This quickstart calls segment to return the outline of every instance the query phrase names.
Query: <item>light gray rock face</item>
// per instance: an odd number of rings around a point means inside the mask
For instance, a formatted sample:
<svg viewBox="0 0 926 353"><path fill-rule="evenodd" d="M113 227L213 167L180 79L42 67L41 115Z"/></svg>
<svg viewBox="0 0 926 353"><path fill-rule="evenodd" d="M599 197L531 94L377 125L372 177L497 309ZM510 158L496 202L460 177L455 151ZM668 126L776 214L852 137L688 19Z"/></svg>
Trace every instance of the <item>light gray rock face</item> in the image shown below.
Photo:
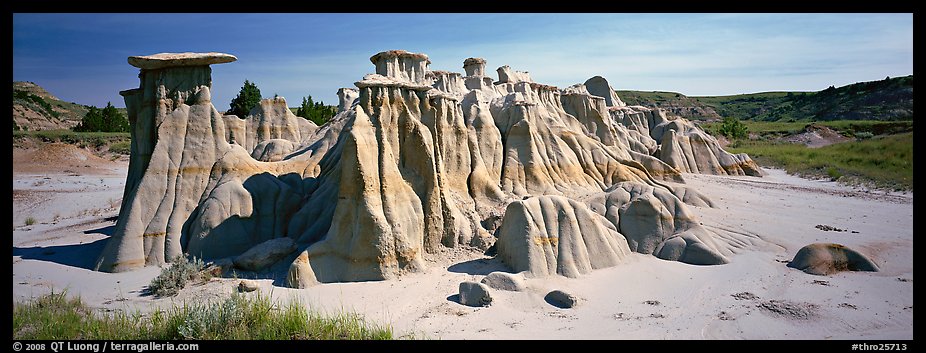
<svg viewBox="0 0 926 353"><path fill-rule="evenodd" d="M801 248L792 260L787 266L798 269L810 274L817 275L830 275L842 271L861 271L878 272L879 268L874 262L864 255L854 250L839 244L825 243L814 243Z"/></svg>
<svg viewBox="0 0 926 353"><path fill-rule="evenodd" d="M489 288L483 284L475 282L462 282L459 286L459 302L464 305L478 307L491 305L493 300L489 292Z"/></svg>
<svg viewBox="0 0 926 353"><path fill-rule="evenodd" d="M251 153L251 157L259 161L268 162L274 162L282 160L288 155L293 152L296 146L292 141L284 139L272 139L268 140L262 141L256 145Z"/></svg>
<svg viewBox="0 0 926 353"><path fill-rule="evenodd" d="M234 263L237 268L250 271L260 271L272 265L286 256L290 254L296 249L295 243L292 239L284 237L285 238L278 238L266 241L255 246L238 256L234 259Z"/></svg>
<svg viewBox="0 0 926 353"><path fill-rule="evenodd" d="M498 234L497 248L499 257L516 272L525 271L525 275L537 277L558 274L568 277L577 277L594 269L612 267L622 262L630 253L627 241L607 219L591 211L584 203L559 196L550 196L546 195L510 203L506 209L504 218Z"/></svg>
<svg viewBox="0 0 926 353"><path fill-rule="evenodd" d="M725 255L731 253L728 245L715 240L714 235L700 224L689 209L671 189L655 187L641 183L621 182L602 193L589 196L584 200L594 212L603 216L626 238L630 250L638 253L651 254L663 259L699 265L716 265L730 262Z"/></svg>
<svg viewBox="0 0 926 353"><path fill-rule="evenodd" d="M649 140L640 136L641 141L648 140L658 141L657 149L651 153L665 164L680 172L706 174L763 176L764 172L747 154L732 154L723 150L718 141L691 122L682 118L667 116L663 109L652 109L640 106L610 107L612 120L625 126L628 131L634 131L640 135L649 136Z"/></svg>
<svg viewBox="0 0 926 353"><path fill-rule="evenodd" d="M227 129L226 137L228 141L233 141L243 147L255 158L264 155L276 153L278 154L291 152L296 145L300 145L304 138L309 136L318 129L314 122L294 115L283 97L262 99L259 104L252 109L241 125L236 124L235 129ZM275 160L269 157L258 160L271 161L281 160L282 156ZM281 143L274 140L287 140L290 144ZM273 146L271 151L266 151L269 144ZM227 123L231 118L224 118Z"/></svg>
<svg viewBox="0 0 926 353"><path fill-rule="evenodd" d="M433 82L432 86L440 92L449 94L459 99L469 92L461 75L458 73L443 71L428 71L426 75L427 79Z"/></svg>
<svg viewBox="0 0 926 353"><path fill-rule="evenodd" d="M313 285L317 284L317 280L309 262L308 253L309 252L303 251L294 261L291 265L288 271L286 285L291 288L302 289L307 288Z"/></svg>
<svg viewBox="0 0 926 353"><path fill-rule="evenodd" d="M527 289L525 281L522 275L502 272L492 272L482 279L481 283L486 285L491 288L499 290L512 291L523 291Z"/></svg>
<svg viewBox="0 0 926 353"><path fill-rule="evenodd" d="M464 60L463 68L466 76L471 77L482 77L486 76L485 72L486 62L483 58L468 58Z"/></svg>
<svg viewBox="0 0 926 353"><path fill-rule="evenodd" d="M528 72L517 71L513 70L507 65L497 68L499 79L498 83L508 83L533 82Z"/></svg>
<svg viewBox="0 0 926 353"><path fill-rule="evenodd" d="M357 89L351 88L340 88L337 93L339 99L338 112L342 112L348 110L356 101L359 97L359 93Z"/></svg>
<svg viewBox="0 0 926 353"><path fill-rule="evenodd" d="M129 64L138 68L146 70L155 70L170 67L201 66L234 62L238 59L233 55L222 53L213 52L207 53L193 53L188 52L184 53L162 53L145 56L131 56L127 59Z"/></svg>
<svg viewBox="0 0 926 353"><path fill-rule="evenodd" d="M255 281L251 280L241 280L239 283L238 287L238 291L241 292L251 292L255 291L259 289L259 283Z"/></svg>
<svg viewBox="0 0 926 353"><path fill-rule="evenodd" d="M371 62L376 66L376 74L393 79L415 83L429 85L426 75L430 61L426 54L412 53L402 50L391 50L378 53L370 58Z"/></svg>
<svg viewBox="0 0 926 353"><path fill-rule="evenodd" d="M605 102L608 107L625 107L626 105L616 94L614 88L609 84L607 80L600 76L594 76L586 81L584 84L588 92L593 95L604 98Z"/></svg>
<svg viewBox="0 0 926 353"><path fill-rule="evenodd" d="M103 271L120 272L148 265L160 265L182 254L181 235L185 223L193 212L208 183L212 167L230 148L226 140L222 115L211 104L211 70L207 63L216 62L215 55L178 55L161 54L151 57L136 57L135 64L142 67L139 88L120 92L125 99L132 136L130 163L120 215L113 236L101 254L95 268ZM218 61L227 62L233 60L232 55Z"/></svg>
<svg viewBox="0 0 926 353"><path fill-rule="evenodd" d="M746 154L732 154L723 150L716 139L699 129L695 129L685 125L691 122L683 122L673 121L670 128L663 133L659 153L660 159L670 166L682 172L691 173L726 175L741 175L760 176L764 175L764 171Z"/></svg>
<svg viewBox="0 0 926 353"><path fill-rule="evenodd" d="M544 299L550 304L560 308L573 308L579 304L579 299L575 296L569 293L565 292L561 290L553 290L546 295Z"/></svg>
<svg viewBox="0 0 926 353"><path fill-rule="evenodd" d="M701 168L705 155L697 142L664 144L665 133L697 135L697 126L642 107L608 106L607 97L594 96L583 83L563 90L531 81L530 76L502 67L497 84L484 74L485 60L467 59L467 77L452 72L430 71L427 55L395 50L372 56L377 71L340 92L339 112L320 128L291 114L284 99L266 99L246 117L221 116L210 103L211 68L200 63L226 60L210 54L180 62L159 59L158 64L143 60L140 89L124 91L133 133L131 162L121 214L115 232L97 264L102 271L122 271L163 262L183 253L207 259L234 258L236 266L285 280L287 286L300 289L319 283L389 279L425 269L424 254L440 254L445 247L468 246L486 249L496 243L499 257L520 274L497 286L517 288L520 276L562 275L574 277L598 268L618 265L630 250L694 264L720 264L732 253L730 242L714 239L714 234L699 226L684 203L710 207L710 200L687 187L664 185L661 180L684 181L679 174L685 162L675 157L688 145L700 172L726 171L721 149L705 144L722 168Z"/></svg>

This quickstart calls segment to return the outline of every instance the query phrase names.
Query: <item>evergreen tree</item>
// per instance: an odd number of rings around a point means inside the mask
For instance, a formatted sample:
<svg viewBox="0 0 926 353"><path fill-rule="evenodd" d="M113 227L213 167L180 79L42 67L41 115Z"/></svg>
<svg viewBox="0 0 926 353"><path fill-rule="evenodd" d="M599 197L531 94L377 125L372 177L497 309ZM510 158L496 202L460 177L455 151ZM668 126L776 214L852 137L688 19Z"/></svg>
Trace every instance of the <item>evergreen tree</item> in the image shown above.
<svg viewBox="0 0 926 353"><path fill-rule="evenodd" d="M127 132L130 128L128 121L109 101L106 107L102 109L92 106L88 106L88 111L77 126L73 128L74 131L83 132Z"/></svg>
<svg viewBox="0 0 926 353"><path fill-rule="evenodd" d="M103 131L114 132L128 132L130 129L129 123L125 117L113 106L108 102L106 107L102 109L101 113L103 118Z"/></svg>
<svg viewBox="0 0 926 353"><path fill-rule="evenodd" d="M258 87L253 83L247 80L245 80L244 84L239 93L231 102L229 113L236 115L240 118L246 118L248 115L251 109L258 105L261 99L261 93Z"/></svg>
<svg viewBox="0 0 926 353"><path fill-rule="evenodd" d="M336 114L335 108L331 106L326 106L322 101L314 102L311 96L303 98L301 106L297 110L295 114L308 120L312 121L318 125L322 125L326 123Z"/></svg>

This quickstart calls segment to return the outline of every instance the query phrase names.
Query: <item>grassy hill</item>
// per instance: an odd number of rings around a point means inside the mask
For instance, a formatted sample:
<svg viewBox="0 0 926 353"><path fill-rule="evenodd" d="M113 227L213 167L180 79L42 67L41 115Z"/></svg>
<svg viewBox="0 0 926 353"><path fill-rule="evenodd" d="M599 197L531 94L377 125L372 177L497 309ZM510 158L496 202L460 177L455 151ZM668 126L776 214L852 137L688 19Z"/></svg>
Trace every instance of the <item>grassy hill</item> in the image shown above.
<svg viewBox="0 0 926 353"><path fill-rule="evenodd" d="M673 92L651 91L653 92L639 91L619 90L615 92L623 101L629 105L638 105L653 108L662 108L667 110L676 115L692 120L717 120L721 119L721 115L713 107L680 93Z"/></svg>
<svg viewBox="0 0 926 353"><path fill-rule="evenodd" d="M616 91L622 99L630 104L664 108L680 116L696 120L709 120L730 116L743 120L772 121L824 121L847 120L873 120L888 121L913 120L913 75L908 76L868 82L862 82L840 87L831 87L818 92L770 92L725 96L695 96L689 97L678 93L666 92ZM710 114L712 110L716 115Z"/></svg>
<svg viewBox="0 0 926 353"><path fill-rule="evenodd" d="M14 131L17 126L21 129L30 131L68 129L77 125L88 110L86 106L72 102L66 102L59 99L41 87L32 82L14 81L13 86L13 115Z"/></svg>

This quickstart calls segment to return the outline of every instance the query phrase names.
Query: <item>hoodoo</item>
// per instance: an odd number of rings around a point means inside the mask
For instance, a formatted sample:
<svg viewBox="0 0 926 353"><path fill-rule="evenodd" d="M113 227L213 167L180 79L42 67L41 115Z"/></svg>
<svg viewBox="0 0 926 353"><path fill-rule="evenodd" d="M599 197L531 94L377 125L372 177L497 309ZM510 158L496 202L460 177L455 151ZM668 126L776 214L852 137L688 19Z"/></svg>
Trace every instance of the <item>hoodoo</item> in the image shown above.
<svg viewBox="0 0 926 353"><path fill-rule="evenodd" d="M97 270L119 272L149 265L161 265L185 253L208 260L230 259L241 270L285 279L288 286L303 288L319 282L384 280L426 268L425 254L459 246L487 249L497 244L497 256L514 271L529 277L552 275L576 277L595 269L619 265L632 251L697 265L724 264L733 246L700 225L688 205L711 206L708 198L682 184L681 172L761 176L762 171L746 154L732 155L693 123L658 110L624 104L600 75L564 89L532 81L528 73L499 66L497 81L486 75L486 59L470 57L463 62L464 74L430 70L428 55L392 49L370 57L376 72L339 91L338 113L322 127L291 114L283 98L266 99L246 117L222 116L210 102L211 65L235 61L235 56L217 53L161 54L129 58L129 63L141 69L139 88L123 91L132 128L131 163L121 212L114 234L97 263Z"/></svg>

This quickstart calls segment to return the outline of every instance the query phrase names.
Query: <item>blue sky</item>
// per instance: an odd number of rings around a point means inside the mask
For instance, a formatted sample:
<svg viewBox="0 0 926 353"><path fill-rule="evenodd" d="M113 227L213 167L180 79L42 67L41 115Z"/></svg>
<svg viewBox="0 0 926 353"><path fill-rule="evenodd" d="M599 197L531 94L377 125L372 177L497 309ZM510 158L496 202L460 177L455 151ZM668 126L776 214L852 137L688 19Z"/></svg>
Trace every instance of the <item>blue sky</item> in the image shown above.
<svg viewBox="0 0 926 353"><path fill-rule="evenodd" d="M368 57L383 50L402 49L430 55L431 69L461 72L464 58L479 57L487 59L487 72L496 77L494 69L507 64L516 70L529 71L536 82L565 87L598 74L607 78L616 89L677 91L690 95L720 95L781 90L814 91L856 82L913 74L913 15L909 14L13 14L13 80L36 82L63 100L102 106L108 101L119 107L125 106L117 91L138 87L137 69L127 64L126 57L164 52L215 51L237 55L238 62L213 66L213 102L223 112L246 78L256 83L266 98L279 93L295 107L307 94L335 105L337 88L349 86L375 70Z"/></svg>

